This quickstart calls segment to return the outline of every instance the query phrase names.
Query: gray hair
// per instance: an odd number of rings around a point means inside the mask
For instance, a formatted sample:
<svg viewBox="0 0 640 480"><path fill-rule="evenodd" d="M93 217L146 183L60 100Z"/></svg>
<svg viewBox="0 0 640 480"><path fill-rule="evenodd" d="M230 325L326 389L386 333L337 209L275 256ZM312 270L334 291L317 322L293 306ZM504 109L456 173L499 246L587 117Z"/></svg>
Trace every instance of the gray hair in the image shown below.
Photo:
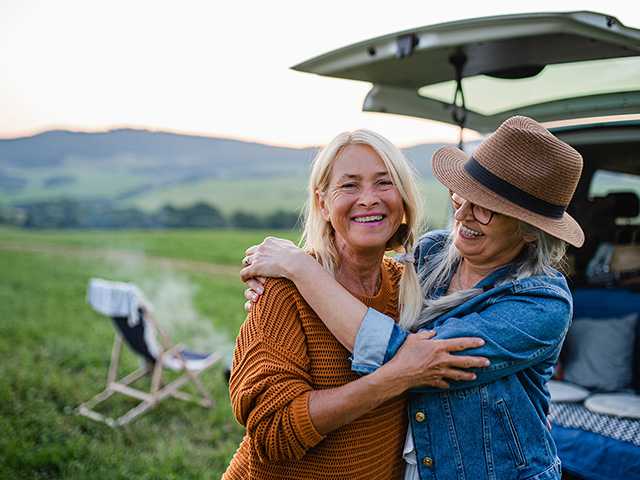
<svg viewBox="0 0 640 480"><path fill-rule="evenodd" d="M403 324L402 326L414 331L444 313L480 294L484 290L475 288L457 291L435 299L431 297L436 289L447 282L458 266L461 256L453 242L454 233L451 228L442 249L430 258L426 270L420 274L419 278L425 298L424 306L418 318L410 324ZM525 244L522 261L512 273L500 281L498 285L507 283L511 281L537 275L548 275L553 273L555 268L563 269L567 243L525 222L519 221L519 233L523 235L532 236L534 240Z"/></svg>

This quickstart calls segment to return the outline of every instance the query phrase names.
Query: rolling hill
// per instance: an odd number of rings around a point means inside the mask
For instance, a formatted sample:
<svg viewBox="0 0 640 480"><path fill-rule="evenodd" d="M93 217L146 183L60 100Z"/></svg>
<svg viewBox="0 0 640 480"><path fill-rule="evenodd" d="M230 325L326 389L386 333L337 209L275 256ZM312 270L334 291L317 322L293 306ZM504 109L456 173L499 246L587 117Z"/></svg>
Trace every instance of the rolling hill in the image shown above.
<svg viewBox="0 0 640 480"><path fill-rule="evenodd" d="M124 205L155 209L165 204L182 206L202 200L216 205L226 212L241 209L262 213L279 208L295 211L302 203L310 164L318 148L287 148L230 139L131 129L119 129L105 132L91 133L54 130L27 137L0 140L0 204L17 205L32 201L64 197L79 199L105 199ZM430 157L441 144L423 144L405 149L406 155L422 175L424 183L431 184Z"/></svg>

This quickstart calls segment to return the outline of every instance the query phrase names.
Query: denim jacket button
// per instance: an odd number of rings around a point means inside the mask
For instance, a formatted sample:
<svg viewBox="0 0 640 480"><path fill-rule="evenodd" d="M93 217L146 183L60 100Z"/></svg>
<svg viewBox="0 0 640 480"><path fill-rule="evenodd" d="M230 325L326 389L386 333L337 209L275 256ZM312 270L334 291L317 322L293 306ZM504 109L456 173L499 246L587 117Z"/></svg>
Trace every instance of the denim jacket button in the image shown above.
<svg viewBox="0 0 640 480"><path fill-rule="evenodd" d="M415 420L420 423L424 421L426 419L426 415L424 412L418 411L415 415Z"/></svg>
<svg viewBox="0 0 640 480"><path fill-rule="evenodd" d="M423 465L424 465L429 468L432 468L433 464L433 459L430 457L424 457L422 461Z"/></svg>

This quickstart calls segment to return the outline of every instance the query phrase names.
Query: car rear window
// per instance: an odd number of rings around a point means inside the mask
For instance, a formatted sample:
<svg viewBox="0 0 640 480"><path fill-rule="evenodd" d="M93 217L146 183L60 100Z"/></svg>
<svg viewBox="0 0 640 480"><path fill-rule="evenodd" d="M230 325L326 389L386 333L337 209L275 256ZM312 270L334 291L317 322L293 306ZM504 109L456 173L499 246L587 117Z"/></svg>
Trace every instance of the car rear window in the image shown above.
<svg viewBox="0 0 640 480"><path fill-rule="evenodd" d="M589 191L589 200L596 201L600 198L606 197L610 193L626 192L630 193L633 192L636 196L640 197L640 176L636 175L605 170L597 170L592 179ZM615 219L618 225L629 224L640 225L640 215L632 218L619 217Z"/></svg>
<svg viewBox="0 0 640 480"><path fill-rule="evenodd" d="M538 74L528 78L510 79L498 78L486 75L480 75L464 78L462 82L467 108L480 114L488 116L523 107L553 101L593 95L636 91L640 90L640 56L576 62L561 64L547 65ZM425 86L418 90L419 95L448 103L452 102L456 87L456 81L448 81Z"/></svg>

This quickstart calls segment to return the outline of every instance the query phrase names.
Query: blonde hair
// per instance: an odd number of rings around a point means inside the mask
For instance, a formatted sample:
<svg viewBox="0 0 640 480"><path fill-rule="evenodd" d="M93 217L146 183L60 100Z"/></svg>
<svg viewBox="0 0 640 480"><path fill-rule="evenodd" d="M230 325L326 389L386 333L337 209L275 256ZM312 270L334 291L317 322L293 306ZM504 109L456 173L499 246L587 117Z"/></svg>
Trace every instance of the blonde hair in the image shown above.
<svg viewBox="0 0 640 480"><path fill-rule="evenodd" d="M351 132L344 132L338 135L318 153L314 160L308 186L308 198L305 210L304 229L301 242L303 248L313 254L322 266L330 273L335 276L336 269L339 265L339 257L335 243L333 226L323 218L318 197L315 192L325 193L329 186L333 164L343 149L348 145L366 145L372 148L382 160L403 201L404 211L404 221L387 244L387 249L412 255L416 238L422 222L422 211L418 188L414 179L415 173L401 151L387 139L372 131L362 129ZM406 262L399 286L400 320L404 323L413 323L422 310L423 295L415 269L410 263Z"/></svg>

